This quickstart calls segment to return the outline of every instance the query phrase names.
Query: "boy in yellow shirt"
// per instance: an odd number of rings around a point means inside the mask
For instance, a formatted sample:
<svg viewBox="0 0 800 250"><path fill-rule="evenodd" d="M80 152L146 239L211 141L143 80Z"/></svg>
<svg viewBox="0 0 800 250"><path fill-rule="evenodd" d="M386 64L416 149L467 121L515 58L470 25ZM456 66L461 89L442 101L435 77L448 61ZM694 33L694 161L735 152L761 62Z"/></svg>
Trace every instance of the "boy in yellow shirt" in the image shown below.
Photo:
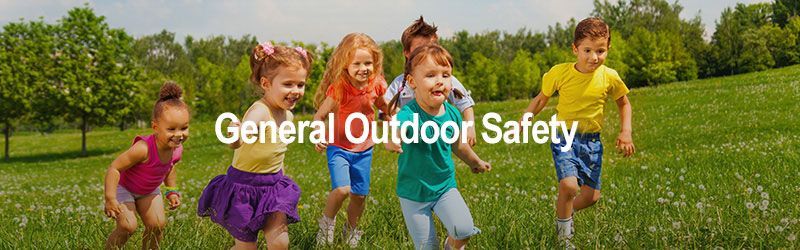
<svg viewBox="0 0 800 250"><path fill-rule="evenodd" d="M631 107L627 95L629 91L616 71L603 65L610 47L611 37L608 25L598 18L591 17L583 20L576 26L572 49L577 58L577 62L554 65L543 77L541 91L532 101L525 112L537 114L546 106L548 99L558 91L559 99L556 109L558 121L565 121L568 126L574 122L578 123L577 132L570 150L562 152L561 147L567 145L563 135L558 134L558 143L552 143L551 148L559 182L558 189L556 229L559 243L566 248L575 248L570 241L574 234L572 214L576 211L592 206L600 197L600 182L603 151L600 135L604 116L603 112L607 98L615 100L619 109L621 130L616 142L617 149L627 157L635 152L631 134Z"/></svg>

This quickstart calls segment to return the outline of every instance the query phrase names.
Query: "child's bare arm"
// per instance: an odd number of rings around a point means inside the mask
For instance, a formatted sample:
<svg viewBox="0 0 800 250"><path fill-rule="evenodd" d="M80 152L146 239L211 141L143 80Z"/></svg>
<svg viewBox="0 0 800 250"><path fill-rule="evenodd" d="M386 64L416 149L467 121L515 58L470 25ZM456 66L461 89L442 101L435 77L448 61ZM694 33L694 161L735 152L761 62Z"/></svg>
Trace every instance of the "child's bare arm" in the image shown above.
<svg viewBox="0 0 800 250"><path fill-rule="evenodd" d="M524 113L533 113L533 115L536 115L540 113L542 109L546 106L549 99L549 97L540 92L530 103L528 107L525 109ZM521 118L521 122L525 122L522 120ZM523 117L525 117L524 115L523 113Z"/></svg>
<svg viewBox="0 0 800 250"><path fill-rule="evenodd" d="M632 140L632 108L627 95L625 95L616 100L617 105L619 109L620 119L620 133L616 141L616 146L618 150L622 152L625 157L628 157L635 153L635 147Z"/></svg>
<svg viewBox="0 0 800 250"><path fill-rule="evenodd" d="M313 118L314 121L324 121L327 116L336 108L337 102L330 96L325 98L318 109ZM317 152L321 152L327 148L327 143L319 143L315 145L315 149ZM333 126L333 124L328 124L325 126ZM326 138L326 135L323 135L323 138Z"/></svg>
<svg viewBox="0 0 800 250"><path fill-rule="evenodd" d="M329 115L329 113L333 111L336 106L336 101L331 97L326 97L320 105L318 109L313 118L313 120L317 120L322 121Z"/></svg>
<svg viewBox="0 0 800 250"><path fill-rule="evenodd" d="M469 165L473 173L480 173L492 170L491 169L491 165L489 163L482 160L479 157L467 143L462 143L460 137L457 142L452 146L455 146L455 150L453 151L457 157Z"/></svg>
<svg viewBox="0 0 800 250"><path fill-rule="evenodd" d="M164 184L168 187L173 188L177 187L177 168L173 167L165 179ZM180 202L180 195L173 194L169 194L166 198L168 199L169 203L170 209L174 209L178 207L181 203Z"/></svg>
<svg viewBox="0 0 800 250"><path fill-rule="evenodd" d="M117 186L119 186L120 172L125 170L147 160L148 147L145 141L139 141L126 151L117 157L111 164L107 170L104 181L104 198L106 202L106 214L110 217L116 218L117 215L121 212L118 206L116 199Z"/></svg>

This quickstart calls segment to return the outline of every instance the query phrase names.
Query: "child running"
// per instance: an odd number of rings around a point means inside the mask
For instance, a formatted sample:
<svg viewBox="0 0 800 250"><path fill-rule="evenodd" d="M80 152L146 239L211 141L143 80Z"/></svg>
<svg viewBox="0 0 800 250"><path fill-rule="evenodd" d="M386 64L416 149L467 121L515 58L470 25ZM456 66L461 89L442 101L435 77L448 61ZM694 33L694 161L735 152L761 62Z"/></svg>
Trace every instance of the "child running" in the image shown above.
<svg viewBox="0 0 800 250"><path fill-rule="evenodd" d="M180 204L181 195L177 190L177 174L174 165L180 161L183 149L182 144L188 139L190 116L188 106L181 100L182 90L178 85L172 82L167 82L162 87L152 113L152 122L153 134L135 137L132 146L113 161L106 172L104 186L105 214L116 220L116 227L108 237L105 249L121 249L137 228L136 213L140 216L145 227L143 239L142 249L158 249L166 223L163 200L159 186L166 184L164 196L169 200L169 209L176 209Z"/></svg>
<svg viewBox="0 0 800 250"><path fill-rule="evenodd" d="M316 238L317 244L324 245L332 244L334 240L335 218L344 200L350 197L350 202L347 209L347 221L344 225L343 234L345 242L352 247L357 247L364 232L358 228L358 222L365 208L365 199L369 192L370 174L374 142L368 139L365 143L354 143L348 140L345 134L345 122L348 116L355 113L361 113L367 117L369 125L374 119L376 107L386 112L387 104L381 96L386 92L386 83L383 77L382 61L383 57L381 50L371 37L361 33L352 33L345 36L333 52L327 66L321 83L316 92L315 103L318 108L313 120L323 120L334 111L334 124L327 124L334 127L333 141L329 144L323 143L315 145L318 152L325 150L331 179L331 189L322 216L319 220L319 231ZM350 134L361 135L366 128L357 120L350 123ZM371 138L371 131L366 137Z"/></svg>
<svg viewBox="0 0 800 250"><path fill-rule="evenodd" d="M432 43L438 45L437 27L425 22L422 16L416 20L402 32L401 43L403 47L403 54L407 62L412 51L421 46ZM468 91L463 85L455 76L451 76L452 90L448 96L448 100L462 113L462 117L466 121L474 122L474 112L473 107L475 103ZM397 109L401 108L414 99L415 95L413 90L406 88L402 88L405 78L405 74L400 74L390 83L383 97L388 102L397 94L399 93ZM467 141L470 146L474 146L477 143L475 127L471 126L467 128ZM398 110L392 110L396 113Z"/></svg>
<svg viewBox="0 0 800 250"><path fill-rule="evenodd" d="M592 17L583 20L576 26L572 49L577 62L554 65L543 77L541 91L532 101L524 112L536 115L545 107L550 97L557 91L559 98L556 108L558 120L567 124L578 123L577 132L571 149L565 153L560 150L567 144L562 134L557 136L559 143L551 143L551 149L559 182L556 211L557 219L556 224L557 238L560 246L568 249L575 248L571 241L574 235L573 220L574 212L591 206L597 202L600 197L603 146L600 139L600 133L603 122L605 101L609 98L615 101L619 109L620 119L620 133L616 140L617 149L627 158L636 151L632 140L631 113L631 105L627 97L628 89L616 71L603 65L610 48L611 37L609 27L601 19Z"/></svg>
<svg viewBox="0 0 800 250"><path fill-rule="evenodd" d="M470 166L473 173L480 173L491 170L491 165L478 157L466 141L463 141L454 127L444 125L449 121L460 127L462 119L458 109L445 101L452 90L452 57L444 48L435 44L428 44L419 47L410 54L405 66L403 87L407 86L413 89L415 98L401 108L396 118L400 123L412 121L414 115L418 115L420 124L430 121L445 129L433 144L423 142L399 145L392 142L386 143L386 149L400 154L398 162L397 192L408 232L413 240L416 249L438 249L440 244L437 236L432 213L435 213L448 232L448 236L445 242L445 249L464 249L470 237L481 232L475 226L469 209L457 188L455 176L455 167L451 155L453 153ZM422 137L430 138L439 133L421 126L416 129L425 133ZM398 104L399 92L391 101L392 111ZM454 144L448 143L443 138L453 138L454 134L459 138ZM410 138L414 135L406 135Z"/></svg>
<svg viewBox="0 0 800 250"><path fill-rule="evenodd" d="M263 231L269 249L287 249L289 245L288 224L295 223L300 220L297 209L301 191L298 185L284 173L284 160L288 145L280 142L273 143L268 130L264 142L245 143L239 140L229 145L235 149L232 164L228 167L226 175L220 175L211 180L204 190L199 200L198 209L198 216L209 216L212 221L219 224L228 231L235 241L234 249L256 249L258 234ZM272 121L279 125L284 122L292 122L294 116L290 111L304 94L304 90L312 63L312 55L300 47L294 48L275 46L268 42L256 46L250 57L251 74L250 80L262 97L251 105L244 115L243 122L253 122L257 123ZM238 127L239 123L232 123L231 127Z"/></svg>

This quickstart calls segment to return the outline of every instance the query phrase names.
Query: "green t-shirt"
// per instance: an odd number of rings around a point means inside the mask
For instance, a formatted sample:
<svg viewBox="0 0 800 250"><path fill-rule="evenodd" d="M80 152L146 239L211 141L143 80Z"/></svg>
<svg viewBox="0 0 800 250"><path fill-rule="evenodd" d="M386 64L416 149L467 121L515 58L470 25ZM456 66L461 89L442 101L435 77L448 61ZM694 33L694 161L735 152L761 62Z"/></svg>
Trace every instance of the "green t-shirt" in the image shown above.
<svg viewBox="0 0 800 250"><path fill-rule="evenodd" d="M420 131L425 121L432 121L437 124L436 128L441 128L445 122L452 121L461 129L462 117L458 110L445 101L445 113L438 116L433 116L425 112L414 99L403 107L397 115L397 120L401 123L412 120L415 113L419 115L419 121L417 129L419 138L418 143L402 144L403 153L400 154L398 161L397 195L402 198L419 202L428 202L438 200L440 196L452 188L456 188L455 172L454 163L451 155L453 146L442 140L442 135L438 136L435 143L429 144L422 140L423 132L429 139L434 132L432 127L427 127L425 131ZM452 126L447 126L445 133L446 138L454 138L456 131ZM409 128L406 132L409 139L413 131Z"/></svg>

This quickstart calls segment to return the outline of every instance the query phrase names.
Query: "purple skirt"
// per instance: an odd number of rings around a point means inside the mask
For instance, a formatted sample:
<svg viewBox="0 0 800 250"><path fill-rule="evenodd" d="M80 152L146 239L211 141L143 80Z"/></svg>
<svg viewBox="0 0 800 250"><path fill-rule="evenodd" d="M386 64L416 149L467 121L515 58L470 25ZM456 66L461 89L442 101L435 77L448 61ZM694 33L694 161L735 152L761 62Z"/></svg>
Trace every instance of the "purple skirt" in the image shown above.
<svg viewBox="0 0 800 250"><path fill-rule="evenodd" d="M219 175L212 179L203 191L198 203L198 215L202 217L210 216L211 220L225 228L234 238L247 242L255 242L260 231L264 226L269 215L275 212L280 212L286 214L289 224L301 221L297 211L301 191L298 185L291 179L283 174L283 170L274 174L261 174L246 172L229 167L226 175Z"/></svg>

